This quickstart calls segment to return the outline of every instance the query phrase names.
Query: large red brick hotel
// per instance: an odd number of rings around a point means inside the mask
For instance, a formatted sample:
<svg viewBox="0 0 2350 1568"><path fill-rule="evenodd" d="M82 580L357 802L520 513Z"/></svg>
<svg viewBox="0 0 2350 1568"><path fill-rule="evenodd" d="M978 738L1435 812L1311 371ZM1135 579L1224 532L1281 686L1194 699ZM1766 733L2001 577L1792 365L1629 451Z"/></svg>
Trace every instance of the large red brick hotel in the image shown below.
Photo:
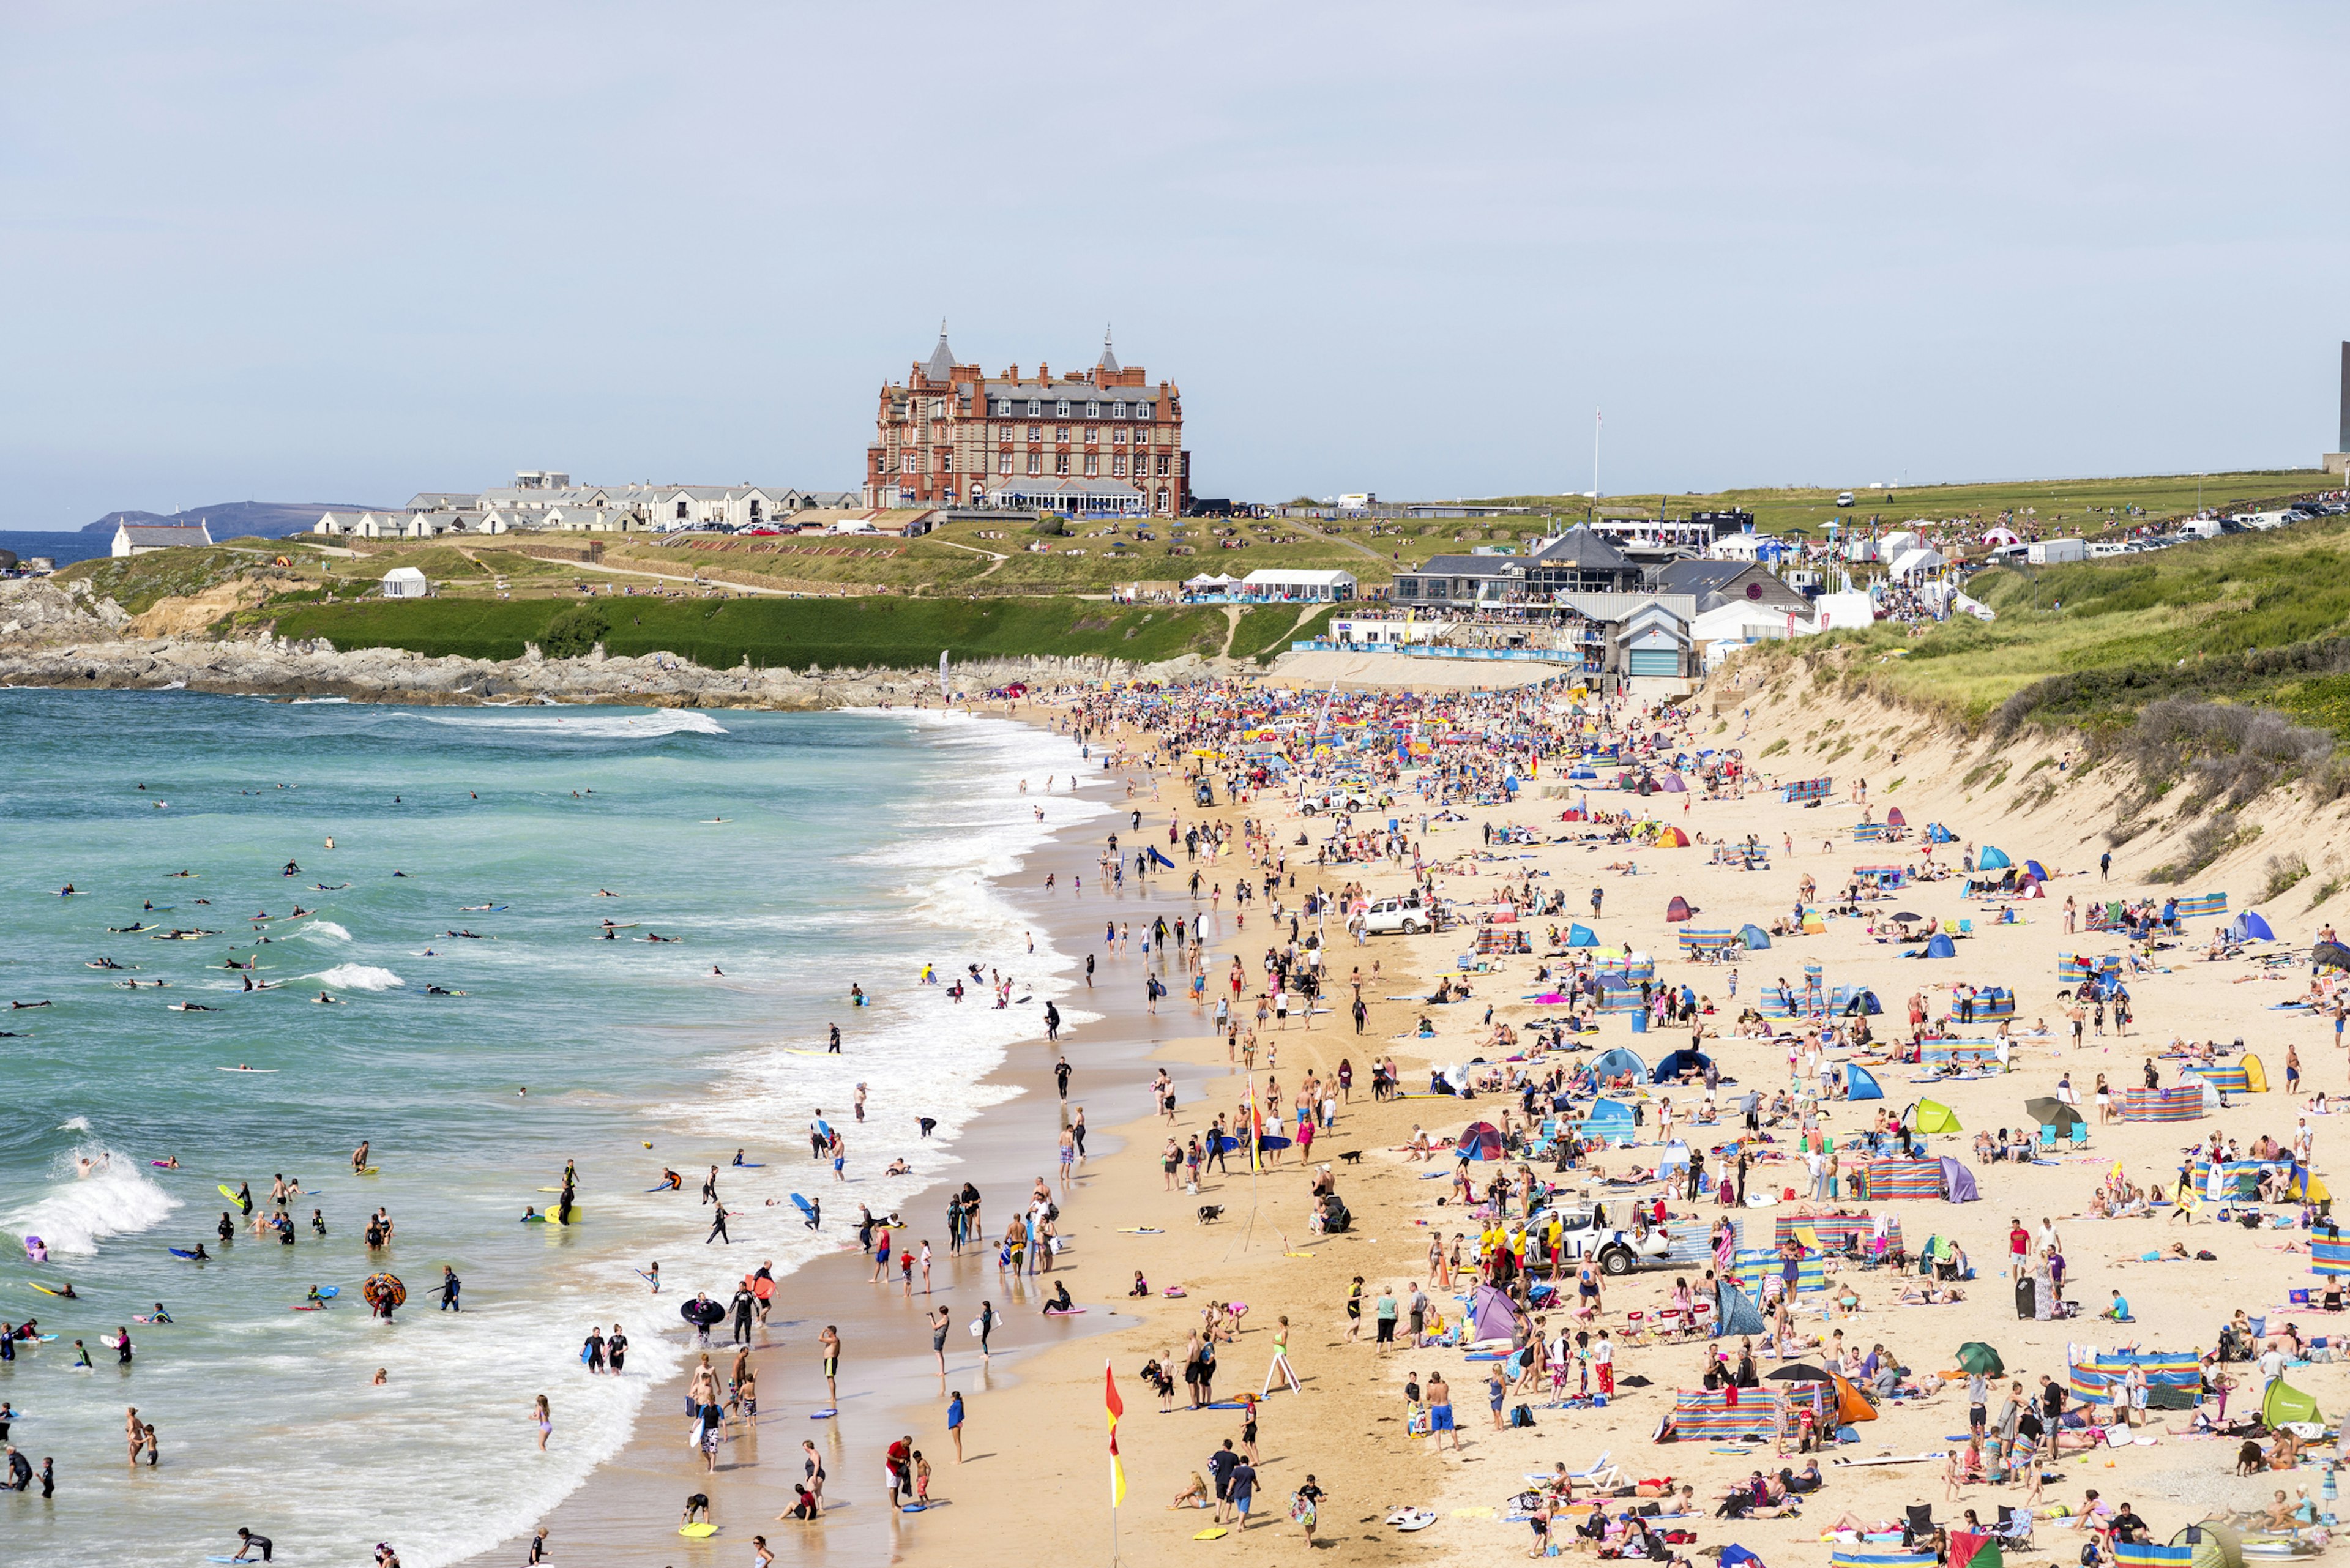
<svg viewBox="0 0 2350 1568"><path fill-rule="evenodd" d="M956 362L943 328L929 360L914 363L905 382L884 385L878 399L876 441L869 449L864 498L871 507L989 506L1087 514L1181 515L1192 499L1188 453L1182 447L1180 390L1170 380L1149 386L1141 367L1121 367L1106 337L1100 357L1090 369L1056 376L1043 363L1026 379L1016 364L992 379L977 365Z"/></svg>

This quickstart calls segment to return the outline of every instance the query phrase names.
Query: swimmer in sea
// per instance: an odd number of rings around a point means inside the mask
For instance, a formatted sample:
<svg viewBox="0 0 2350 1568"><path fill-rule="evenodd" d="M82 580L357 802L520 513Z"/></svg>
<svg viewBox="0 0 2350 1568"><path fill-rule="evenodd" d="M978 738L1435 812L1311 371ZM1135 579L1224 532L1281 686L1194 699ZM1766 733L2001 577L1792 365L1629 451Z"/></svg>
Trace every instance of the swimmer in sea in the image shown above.
<svg viewBox="0 0 2350 1568"><path fill-rule="evenodd" d="M723 977L723 969L713 963L712 973L714 976Z"/></svg>
<svg viewBox="0 0 2350 1568"><path fill-rule="evenodd" d="M156 1163L162 1168L174 1169L179 1168L179 1163L174 1156Z"/></svg>
<svg viewBox="0 0 2350 1568"><path fill-rule="evenodd" d="M363 1139L351 1155L351 1164L354 1173L362 1170L368 1163L368 1158L371 1146L371 1140Z"/></svg>
<svg viewBox="0 0 2350 1568"><path fill-rule="evenodd" d="M161 1301L154 1303L154 1309L150 1318L151 1324L172 1324L173 1320ZM198 1250L200 1254L202 1250L201 1245Z"/></svg>
<svg viewBox="0 0 2350 1568"><path fill-rule="evenodd" d="M338 1000L323 990L313 999L314 1004L340 1004Z"/></svg>

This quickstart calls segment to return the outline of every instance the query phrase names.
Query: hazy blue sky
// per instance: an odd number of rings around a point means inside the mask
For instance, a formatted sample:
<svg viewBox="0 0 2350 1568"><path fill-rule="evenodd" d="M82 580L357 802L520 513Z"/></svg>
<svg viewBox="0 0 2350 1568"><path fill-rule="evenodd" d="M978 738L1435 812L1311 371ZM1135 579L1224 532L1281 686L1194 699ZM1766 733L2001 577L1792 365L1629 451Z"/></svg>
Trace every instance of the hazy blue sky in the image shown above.
<svg viewBox="0 0 2350 1568"><path fill-rule="evenodd" d="M398 503L417 488L477 488L542 465L596 479L857 484L878 386L928 353L942 314L965 360L1081 367L1113 321L1121 356L1181 385L1200 492L1262 497L1369 488L1397 497L1589 486L1593 407L1607 409L1607 490L2312 464L2334 436L2338 341L2350 334L2348 14L2339 5L1768 6L1742 4L971 5L10 2L0 14L0 527L76 526L106 510L253 498Z"/></svg>

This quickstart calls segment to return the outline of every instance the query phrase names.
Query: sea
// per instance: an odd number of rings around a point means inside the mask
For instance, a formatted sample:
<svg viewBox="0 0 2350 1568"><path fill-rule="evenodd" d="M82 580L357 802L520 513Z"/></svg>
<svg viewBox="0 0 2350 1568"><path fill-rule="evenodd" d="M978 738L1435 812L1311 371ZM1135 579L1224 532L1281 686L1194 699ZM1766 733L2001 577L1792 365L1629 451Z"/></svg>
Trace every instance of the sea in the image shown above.
<svg viewBox="0 0 2350 1568"><path fill-rule="evenodd" d="M622 1448L649 1391L690 1353L680 1306L700 1289L721 1300L761 1261L779 1275L848 1241L859 1203L881 1213L945 1172L960 1135L1007 1089L983 1082L1055 997L1066 1001L1076 970L996 888L1052 832L1114 809L1070 790L1079 748L1031 725L938 711L783 714L577 708L413 709L192 693L0 691L0 1318L56 1335L0 1366L16 1446L57 1466L55 1500L0 1501L12 1565L189 1562L234 1552L239 1525L273 1537L282 1561L356 1561L384 1541L412 1568L454 1563L521 1532ZM277 1177L299 1182L292 1244L255 1236L228 1196L245 1183L265 1214ZM922 967L1013 975L1015 1006L922 981ZM582 1376L584 1336L623 1324L631 1346L623 1376ZM848 1183L810 1160L807 1127L819 1112L849 1139ZM700 1187L715 1164L735 1246L707 1245ZM569 1227L525 1221L552 1206L567 1162L577 1164L579 1206ZM124 1410L155 1425L161 1465L128 1464ZM389 1323L369 1315L362 1287L392 1275L407 1298ZM551 1396L557 1438L540 1454L529 1418L536 1394ZM361 1232L379 1210L394 1222L391 1244L370 1253ZM462 1279L461 1312L439 1310L444 1266ZM100 1338L128 1328L135 1357L127 1369ZM806 1229L794 1192L823 1203L824 1229ZM899 1152L920 1155L914 1178L881 1174ZM300 1311L313 1287L338 1292L327 1311ZM362 1139L377 1173L351 1169Z"/></svg>
<svg viewBox="0 0 2350 1568"><path fill-rule="evenodd" d="M109 556L112 542L112 533L50 532L0 530L0 549L11 550L23 561L37 556L49 558L59 568L77 561Z"/></svg>

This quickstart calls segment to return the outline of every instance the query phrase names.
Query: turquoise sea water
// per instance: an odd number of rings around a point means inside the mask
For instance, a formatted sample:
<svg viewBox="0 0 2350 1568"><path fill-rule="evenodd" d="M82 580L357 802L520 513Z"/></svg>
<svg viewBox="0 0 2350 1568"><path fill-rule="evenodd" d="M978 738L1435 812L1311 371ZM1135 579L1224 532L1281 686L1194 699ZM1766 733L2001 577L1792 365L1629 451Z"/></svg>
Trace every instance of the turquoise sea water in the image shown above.
<svg viewBox="0 0 2350 1568"><path fill-rule="evenodd" d="M198 1561L249 1524L293 1562L355 1561L388 1540L411 1568L454 1562L524 1527L620 1447L648 1388L683 1355L678 1303L771 1259L779 1274L939 1174L957 1135L998 1091L979 1083L1066 987L1066 960L1027 936L989 884L1058 826L1108 810L1065 793L1076 748L1025 727L958 716L650 713L610 709L410 710L161 693L0 691L0 1000L54 1003L1 1014L0 1316L62 1335L0 1368L20 1450L57 1460L57 1500L0 1495L7 1560L26 1564ZM227 1186L249 1181L263 1210L277 1173L301 1180L296 1244L216 1236ZM915 982L920 964L1001 966L1034 1001L1004 1012ZM871 1090L865 1127L847 1122L851 1185L808 1163L805 1127L816 1106L837 1116L860 1080ZM700 1178L741 1147L764 1168L721 1172L738 1246L705 1246ZM579 1162L582 1222L567 1230L517 1222L571 1158ZM576 1359L586 1330L619 1320L633 1342L628 1376L588 1379ZM379 1269L402 1279L411 1299L390 1325L369 1318L358 1286ZM163 1465L130 1469L121 1436L126 1404L157 1425ZM527 1420L535 1394L553 1398L558 1440L536 1454ZM370 1256L360 1231L379 1205L398 1223L392 1247ZM464 1280L463 1314L433 1310L444 1262ZM790 1192L826 1199L827 1234L804 1231ZM98 1339L127 1324L138 1355L126 1374ZM181 942L109 929L140 922L216 933ZM333 1311L294 1313L312 1283L342 1288ZM365 1137L380 1174L352 1175L348 1154ZM245 993L232 951L278 990ZM650 1193L664 1163L684 1174L684 1193ZM167 1253L202 1240L218 1258L199 1266ZM918 1156L915 1179L879 1175L896 1153ZM917 1147L915 1116L939 1118L932 1142ZM52 1261L30 1262L25 1236L43 1236ZM660 1298L635 1271L660 1259ZM132 1323L163 1301L172 1326ZM70 1369L77 1336L99 1366ZM847 1052L820 1054L836 1020ZM35 1292L71 1280L78 1302Z"/></svg>

